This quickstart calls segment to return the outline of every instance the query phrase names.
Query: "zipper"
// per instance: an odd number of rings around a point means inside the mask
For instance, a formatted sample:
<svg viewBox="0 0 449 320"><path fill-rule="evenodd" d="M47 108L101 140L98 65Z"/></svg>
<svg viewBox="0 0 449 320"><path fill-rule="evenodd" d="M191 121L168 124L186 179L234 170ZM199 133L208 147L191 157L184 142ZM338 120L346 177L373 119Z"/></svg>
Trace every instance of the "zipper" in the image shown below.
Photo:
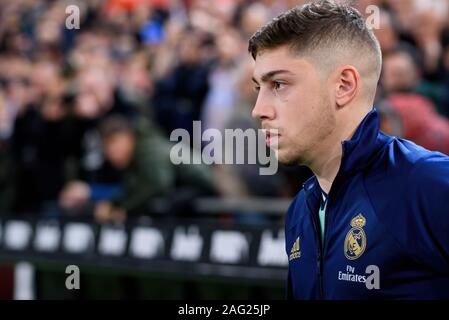
<svg viewBox="0 0 449 320"><path fill-rule="evenodd" d="M312 217L312 221L315 231L315 237L318 244L317 257L317 266L318 274L319 290L320 300L324 299L323 275L322 269L323 267L323 245L321 241L321 233L320 229L318 229L316 221L316 215L315 213Z"/></svg>
<svg viewBox="0 0 449 320"><path fill-rule="evenodd" d="M325 296L324 291L323 271L324 265L324 256L326 240L329 218L328 214L330 205L330 196L331 192L328 193L327 199L327 203L325 211L325 221L324 234L321 238L321 228L318 228L317 221L318 216L316 212L312 216L312 220L315 231L315 237L318 244L317 257L318 280L319 282L319 291L320 299L323 300Z"/></svg>
<svg viewBox="0 0 449 320"><path fill-rule="evenodd" d="M311 210L309 205L307 204L309 211L312 212L312 221L315 232L315 238L318 244L317 257L317 266L318 274L319 290L319 294L320 300L323 300L325 296L323 279L324 257L325 248L327 231L329 223L329 212L331 200L331 195L335 194L335 188L334 183L328 194L327 199L327 203L325 213L325 219L324 234L321 238L321 230L317 223L318 217L318 213ZM333 182L336 182L339 175L338 174ZM304 184L303 186L304 190L307 191ZM306 197L311 195L307 195L306 191ZM320 198L321 200L321 193Z"/></svg>
<svg viewBox="0 0 449 320"><path fill-rule="evenodd" d="M329 218L328 214L330 206L331 194L333 195L336 191L335 190L337 184L339 184L340 177L343 164L346 157L346 146L343 140L342 145L342 157L340 167L329 191L327 200L327 204L325 212L326 219L325 220L324 234L321 239L321 229L317 227L317 213L311 211L309 206L307 205L308 209L312 212L312 220L315 231L315 237L318 244L317 257L318 280L319 282L319 296L320 300L324 300L325 295L324 295L323 272L323 259L327 233ZM304 182L303 187L306 192L305 184Z"/></svg>

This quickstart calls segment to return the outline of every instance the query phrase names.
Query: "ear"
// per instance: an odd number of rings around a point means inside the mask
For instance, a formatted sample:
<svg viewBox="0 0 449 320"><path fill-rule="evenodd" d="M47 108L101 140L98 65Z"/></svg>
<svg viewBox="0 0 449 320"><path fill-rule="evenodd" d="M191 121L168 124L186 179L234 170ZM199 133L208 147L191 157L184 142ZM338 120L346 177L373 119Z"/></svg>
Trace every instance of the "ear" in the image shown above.
<svg viewBox="0 0 449 320"><path fill-rule="evenodd" d="M336 102L339 107L343 107L352 102L360 90L360 75L356 68L350 65L347 65L340 68L337 75L337 79L335 96Z"/></svg>

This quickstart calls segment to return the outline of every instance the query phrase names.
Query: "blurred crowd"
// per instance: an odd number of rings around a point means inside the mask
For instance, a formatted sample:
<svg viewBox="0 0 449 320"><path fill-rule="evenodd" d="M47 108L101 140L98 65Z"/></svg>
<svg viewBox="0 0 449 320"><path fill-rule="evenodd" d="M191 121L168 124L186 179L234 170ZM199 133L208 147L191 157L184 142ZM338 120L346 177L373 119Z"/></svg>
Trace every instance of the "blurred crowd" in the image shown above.
<svg viewBox="0 0 449 320"><path fill-rule="evenodd" d="M282 167L275 176L259 176L259 165L172 165L169 156L171 147L170 134L177 127L192 132L192 121L202 120L202 129L259 128L250 115L256 97L251 81L253 62L247 51L247 40L259 27L283 11L306 1L282 0L102 0L69 1L30 0L0 0L0 212L11 214L93 215L98 222L122 222L129 217L153 212L152 199L164 198L182 203L200 196L237 197L292 197L310 173L307 169ZM351 2L368 16L372 12L365 9L371 4L380 7L379 29L374 29L383 49L384 67L376 104L382 116L382 130L409 139L430 149L449 153L449 0L360 0ZM66 28L67 6L75 4L80 8L79 30Z"/></svg>

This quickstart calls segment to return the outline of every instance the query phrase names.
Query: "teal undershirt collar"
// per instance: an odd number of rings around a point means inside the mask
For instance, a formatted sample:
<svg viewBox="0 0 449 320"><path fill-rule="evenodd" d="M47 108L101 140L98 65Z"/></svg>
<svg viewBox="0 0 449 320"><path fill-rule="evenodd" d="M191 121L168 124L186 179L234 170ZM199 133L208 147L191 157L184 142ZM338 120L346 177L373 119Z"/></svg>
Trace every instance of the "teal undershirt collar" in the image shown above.
<svg viewBox="0 0 449 320"><path fill-rule="evenodd" d="M321 239L323 245L324 243L324 237L325 221L326 211L328 199L328 197L326 193L322 192L322 199L320 203L319 214L320 225L321 233Z"/></svg>

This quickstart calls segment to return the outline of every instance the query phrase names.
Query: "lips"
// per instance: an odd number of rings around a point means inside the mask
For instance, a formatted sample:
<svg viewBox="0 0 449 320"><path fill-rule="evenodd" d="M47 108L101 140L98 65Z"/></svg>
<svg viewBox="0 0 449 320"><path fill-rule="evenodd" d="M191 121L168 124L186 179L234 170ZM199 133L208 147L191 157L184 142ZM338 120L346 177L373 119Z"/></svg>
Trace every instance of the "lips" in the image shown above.
<svg viewBox="0 0 449 320"><path fill-rule="evenodd" d="M265 134L265 138L266 144L268 147L272 147L278 145L279 141L280 135L278 134L276 129L266 129L264 130Z"/></svg>

